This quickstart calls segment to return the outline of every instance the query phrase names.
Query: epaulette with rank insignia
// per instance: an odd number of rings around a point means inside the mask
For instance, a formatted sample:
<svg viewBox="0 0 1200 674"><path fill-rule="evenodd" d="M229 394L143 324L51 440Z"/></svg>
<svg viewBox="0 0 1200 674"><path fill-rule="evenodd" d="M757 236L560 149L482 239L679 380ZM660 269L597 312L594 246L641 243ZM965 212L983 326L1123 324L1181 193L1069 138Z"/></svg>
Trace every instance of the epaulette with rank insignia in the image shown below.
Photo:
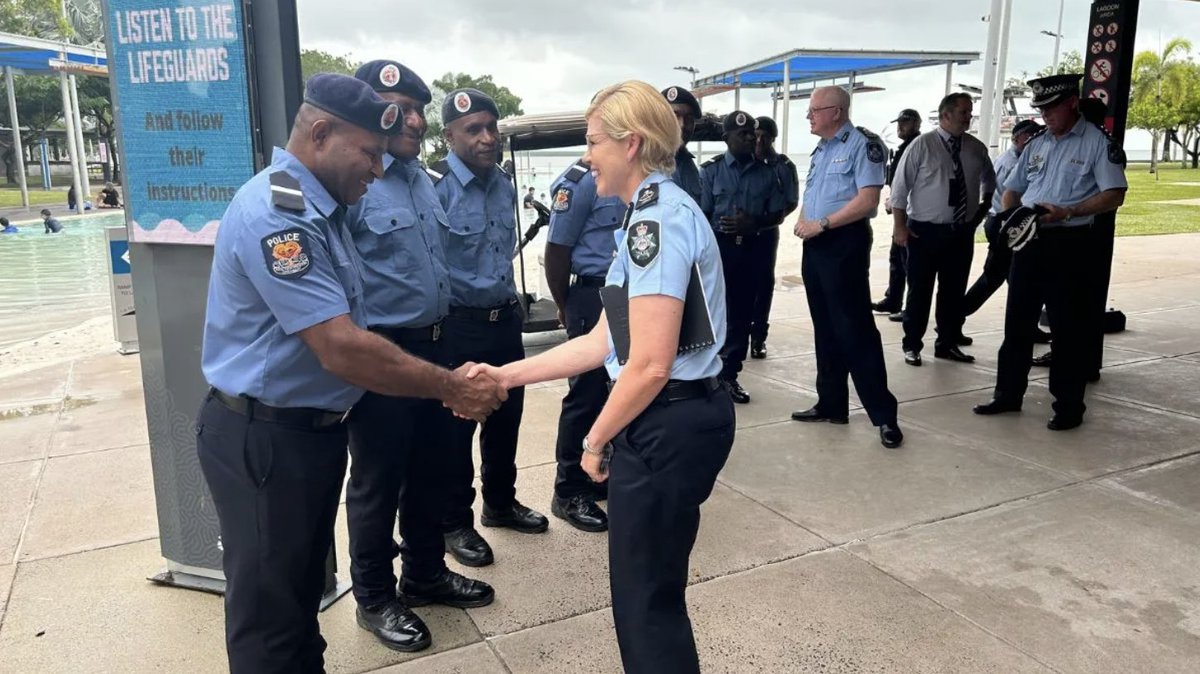
<svg viewBox="0 0 1200 674"><path fill-rule="evenodd" d="M436 184L445 177L445 176L450 170L448 162L444 159L436 162L426 168L426 172L431 178L434 184Z"/></svg>
<svg viewBox="0 0 1200 674"><path fill-rule="evenodd" d="M708 160L702 163L700 167L705 168L716 163L722 159L724 155L723 154L719 154L712 157Z"/></svg>
<svg viewBox="0 0 1200 674"><path fill-rule="evenodd" d="M634 205L634 211L639 210L657 203L659 196L659 183L652 183L638 192Z"/></svg>
<svg viewBox="0 0 1200 674"><path fill-rule="evenodd" d="M855 127L859 132L863 134L867 141L867 159L873 163L883 163L887 157L887 151L886 146L878 135L863 127Z"/></svg>
<svg viewBox="0 0 1200 674"><path fill-rule="evenodd" d="M269 175L272 204L277 207L298 212L306 211L306 207L299 181L285 171L275 171Z"/></svg>
<svg viewBox="0 0 1200 674"><path fill-rule="evenodd" d="M574 163L565 173L563 178L573 183L577 183L586 175L591 171L590 166L585 163L581 160Z"/></svg>

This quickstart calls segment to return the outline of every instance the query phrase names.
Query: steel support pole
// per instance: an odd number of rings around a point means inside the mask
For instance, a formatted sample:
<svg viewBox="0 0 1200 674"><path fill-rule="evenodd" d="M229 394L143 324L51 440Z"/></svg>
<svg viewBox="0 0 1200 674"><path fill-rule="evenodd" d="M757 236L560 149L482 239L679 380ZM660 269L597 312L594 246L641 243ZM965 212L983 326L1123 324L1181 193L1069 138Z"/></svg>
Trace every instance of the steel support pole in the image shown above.
<svg viewBox="0 0 1200 674"><path fill-rule="evenodd" d="M76 137L74 131L74 116L72 112L71 99L67 74L60 71L60 86L63 105L63 118L71 166L72 185L76 196L76 212L83 213L83 200L81 196L80 173L78 164L79 158Z"/></svg>
<svg viewBox="0 0 1200 674"><path fill-rule="evenodd" d="M735 76L735 87L734 91L735 95L734 106L735 110L740 110L741 108L740 104L741 84L740 79L740 75Z"/></svg>
<svg viewBox="0 0 1200 674"><path fill-rule="evenodd" d="M22 143L20 133L19 121L15 95L12 68L7 65L4 70L8 105L10 113L10 123L12 130L13 151L17 161L17 175L23 207L27 209L30 204L26 176L26 168Z"/></svg>
<svg viewBox="0 0 1200 674"><path fill-rule="evenodd" d="M1001 138L1000 127L1003 115L1004 94L1006 87L1006 72L1012 12L1012 0L1005 0L1001 28L1001 38L999 42L999 56L996 74L996 95L993 97L991 139L988 145L993 157L998 156L1001 150Z"/></svg>
<svg viewBox="0 0 1200 674"><path fill-rule="evenodd" d="M993 102L995 97L996 67L998 60L998 45L1002 20L1003 6L1003 0L992 0L990 13L988 19L988 35L984 60L984 68L980 106L980 121L979 125L980 139L991 148L993 144L990 134L993 124Z"/></svg>
<svg viewBox="0 0 1200 674"><path fill-rule="evenodd" d="M946 63L946 71L945 86L944 95L950 95L952 87L953 63Z"/></svg>
<svg viewBox="0 0 1200 674"><path fill-rule="evenodd" d="M80 196L81 201L90 199L90 180L88 174L86 144L84 139L76 76L70 73L68 79L72 105L72 112L76 138L76 145L79 151L80 182L82 189Z"/></svg>
<svg viewBox="0 0 1200 674"><path fill-rule="evenodd" d="M783 80L783 108L781 130L781 147L780 152L786 156L788 152L789 128L789 122L791 103L790 59L784 61Z"/></svg>

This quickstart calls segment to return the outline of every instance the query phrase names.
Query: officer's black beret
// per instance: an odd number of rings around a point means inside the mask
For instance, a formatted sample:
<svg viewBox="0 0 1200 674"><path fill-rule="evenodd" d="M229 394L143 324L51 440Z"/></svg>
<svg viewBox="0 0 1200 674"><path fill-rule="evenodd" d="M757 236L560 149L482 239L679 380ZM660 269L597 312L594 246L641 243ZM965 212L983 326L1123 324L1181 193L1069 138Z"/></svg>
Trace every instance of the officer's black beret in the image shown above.
<svg viewBox="0 0 1200 674"><path fill-rule="evenodd" d="M665 99L671 104L682 104L690 107L695 117L698 118L702 115L700 103L690 91L683 87L673 86L665 89L661 92Z"/></svg>
<svg viewBox="0 0 1200 674"><path fill-rule="evenodd" d="M1030 105L1035 108L1039 108L1047 106L1071 95L1079 96L1080 90L1080 83L1083 76L1079 74L1060 74L1030 80L1026 83L1030 86L1033 95Z"/></svg>
<svg viewBox="0 0 1200 674"><path fill-rule="evenodd" d="M778 129L774 120L767 116L762 116L757 118L757 129L762 131L772 138L778 137Z"/></svg>
<svg viewBox="0 0 1200 674"><path fill-rule="evenodd" d="M425 83L415 72L396 61L381 59L365 63L356 70L355 77L367 83L377 92L394 92L405 95L424 104L429 104L433 98L431 92Z"/></svg>
<svg viewBox="0 0 1200 674"><path fill-rule="evenodd" d="M308 79L303 102L325 111L366 130L383 135L393 135L400 131L401 126L396 124L399 114L398 106L385 101L365 82L350 76L330 73L318 73Z"/></svg>
<svg viewBox="0 0 1200 674"><path fill-rule="evenodd" d="M1014 137L1022 133L1026 133L1035 134L1042 129L1042 126L1035 121L1029 119L1018 122L1013 128L1011 134Z"/></svg>
<svg viewBox="0 0 1200 674"><path fill-rule="evenodd" d="M443 123L447 124L463 116L483 111L491 112L495 117L500 118L498 109L493 99L486 94L474 88L464 88L452 91L447 94L442 105L442 115Z"/></svg>
<svg viewBox="0 0 1200 674"><path fill-rule="evenodd" d="M723 123L723 129L725 133L729 133L741 129L757 130L758 126L757 120L751 115L743 111L734 111L725 116Z"/></svg>

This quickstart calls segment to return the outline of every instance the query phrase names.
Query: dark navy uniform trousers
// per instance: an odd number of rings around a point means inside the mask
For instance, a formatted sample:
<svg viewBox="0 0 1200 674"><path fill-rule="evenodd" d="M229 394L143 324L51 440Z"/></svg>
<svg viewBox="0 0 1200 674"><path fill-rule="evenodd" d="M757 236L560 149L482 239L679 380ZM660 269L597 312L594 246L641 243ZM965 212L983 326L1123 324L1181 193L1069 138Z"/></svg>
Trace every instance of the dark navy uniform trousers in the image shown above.
<svg viewBox="0 0 1200 674"><path fill-rule="evenodd" d="M565 499L577 495L600 491L581 468L582 442L606 403L608 396L608 374L603 366L569 379L569 391L563 399L559 421L556 448L557 471L555 485L555 495ZM589 333L599 320L603 307L599 292L604 279L597 277L589 277L570 286L564 311L568 339Z"/></svg>
<svg viewBox="0 0 1200 674"><path fill-rule="evenodd" d="M717 233L716 237L721 256L726 289L727 325L726 340L721 352L723 367L720 377L727 380L736 380L742 368L748 352L756 289L759 284L758 271L755 267L755 241L759 235L744 235Z"/></svg>
<svg viewBox="0 0 1200 674"><path fill-rule="evenodd" d="M956 346L961 335L965 316L963 306L974 250L974 228L950 223L937 223L909 220L908 227L916 236L909 239L907 265L908 291L905 308L903 348L920 353L924 345L923 340L928 325L936 280L936 321L938 332L935 347L938 351Z"/></svg>
<svg viewBox="0 0 1200 674"><path fill-rule="evenodd" d="M400 555L403 576L420 581L430 580L446 569L440 522L446 510L446 492L453 416L438 400L395 397L367 392L351 412L349 427L350 452L352 459L346 495L353 591L359 605L370 608L394 599L398 588L393 561ZM437 364L446 365L447 344L445 340L405 339L395 332L378 330L412 355ZM396 544L397 516L402 543Z"/></svg>
<svg viewBox="0 0 1200 674"><path fill-rule="evenodd" d="M484 501L490 508L500 510L511 507L515 497L516 457L519 429L523 412L524 386L508 390L508 399L484 421L480 433L481 463L480 476ZM523 359L525 355L522 340L522 314L514 307L496 321L452 315L444 321L452 350L452 368L467 362L486 363L499 366ZM473 525L474 520L472 507L476 494L473 484L475 474L472 453L472 441L477 424L473 421L454 419L454 450L451 457L449 503L442 529L446 532Z"/></svg>
<svg viewBox="0 0 1200 674"><path fill-rule="evenodd" d="M754 298L751 318L750 333L752 343L759 344L764 343L767 339L769 328L769 317L774 294L776 261L780 237L779 227L772 227L761 232L753 237L751 243L751 266L754 271Z"/></svg>
<svg viewBox="0 0 1200 674"><path fill-rule="evenodd" d="M962 308L964 317L972 315L1004 284L1008 277L1013 253L1007 244L1006 238L1001 236L1000 231L1001 224L996 215L989 215L984 225L984 230L988 243L987 254L981 275L970 287L964 296Z"/></svg>
<svg viewBox="0 0 1200 674"><path fill-rule="evenodd" d="M700 672L694 638L685 600L689 558L698 532L701 504L709 497L717 477L729 455L734 439L735 418L731 398L722 386L706 396L673 402L655 401L614 439L609 481L609 561L614 620L624 669L627 674L691 674Z"/></svg>
<svg viewBox="0 0 1200 674"><path fill-rule="evenodd" d="M334 524L347 460L347 426L341 422L321 429L259 420L230 409L210 394L203 404L196 424L198 460L213 499L220 526L226 587L224 596L227 652L231 674L305 673L323 672L323 654L326 644L319 631L317 616L324 585L326 559L333 541Z"/></svg>
<svg viewBox="0 0 1200 674"><path fill-rule="evenodd" d="M872 316L868 273L872 232L865 220L829 230L804 243L802 274L813 324L818 373L816 382L819 410L830 416L848 415L849 397L847 377L851 377L872 423L877 426L896 422L898 403L888 388L880 334Z"/></svg>

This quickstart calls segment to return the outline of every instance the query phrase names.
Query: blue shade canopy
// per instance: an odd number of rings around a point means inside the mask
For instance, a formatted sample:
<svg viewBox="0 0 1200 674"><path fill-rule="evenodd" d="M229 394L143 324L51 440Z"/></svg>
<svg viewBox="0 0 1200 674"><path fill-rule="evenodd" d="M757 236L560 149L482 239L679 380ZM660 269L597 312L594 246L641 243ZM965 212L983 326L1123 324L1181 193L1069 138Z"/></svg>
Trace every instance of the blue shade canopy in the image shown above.
<svg viewBox="0 0 1200 674"><path fill-rule="evenodd" d="M106 55L103 49L73 45L37 38L33 38L0 32L0 66L11 67L26 74L57 74L61 69L72 70L71 65L88 75L100 75L102 70L106 70ZM65 60L67 68L61 67Z"/></svg>
<svg viewBox="0 0 1200 674"><path fill-rule="evenodd" d="M796 85L827 80L855 78L870 74L949 64L964 65L980 59L979 52L923 52L840 50L794 50L696 80L696 89L712 88L714 93L736 86L751 88L772 88L784 84L785 64L789 67L789 84Z"/></svg>

